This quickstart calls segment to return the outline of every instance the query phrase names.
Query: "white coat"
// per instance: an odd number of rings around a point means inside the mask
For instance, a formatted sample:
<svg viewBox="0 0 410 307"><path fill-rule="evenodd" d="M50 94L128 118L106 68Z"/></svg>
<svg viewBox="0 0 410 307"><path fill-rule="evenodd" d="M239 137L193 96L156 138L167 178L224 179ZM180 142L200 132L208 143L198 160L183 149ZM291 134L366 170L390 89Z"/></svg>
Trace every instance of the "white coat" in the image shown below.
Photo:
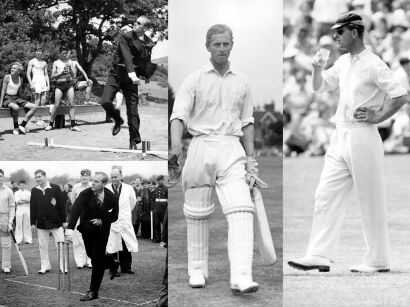
<svg viewBox="0 0 410 307"><path fill-rule="evenodd" d="M108 240L106 251L109 253L115 253L118 251L122 251L122 238L127 246L128 251L133 252L138 252L138 242L136 238L131 218L132 214L131 213L134 208L136 204L136 197L134 189L129 184L122 183L121 193L119 199L119 209L118 220L111 224L110 234ZM105 187L114 193L112 186L112 184L109 184Z"/></svg>

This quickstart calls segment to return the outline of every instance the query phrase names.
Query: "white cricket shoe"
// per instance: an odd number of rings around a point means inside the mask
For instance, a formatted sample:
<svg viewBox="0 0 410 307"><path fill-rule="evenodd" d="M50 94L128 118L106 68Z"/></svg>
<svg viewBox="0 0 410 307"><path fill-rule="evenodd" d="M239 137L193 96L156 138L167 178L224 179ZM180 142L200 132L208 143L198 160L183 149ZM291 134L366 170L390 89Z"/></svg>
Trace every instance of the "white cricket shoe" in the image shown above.
<svg viewBox="0 0 410 307"><path fill-rule="evenodd" d="M233 292L240 293L250 293L255 292L258 290L259 286L259 284L250 280L246 280L242 278L243 279L241 279L234 283L231 283L231 288Z"/></svg>
<svg viewBox="0 0 410 307"><path fill-rule="evenodd" d="M389 266L369 266L362 264L361 265L353 266L350 270L351 272L356 273L381 273L390 272L390 270Z"/></svg>
<svg viewBox="0 0 410 307"><path fill-rule="evenodd" d="M6 267L3 269L3 271L4 273L9 274L10 272L10 268Z"/></svg>
<svg viewBox="0 0 410 307"><path fill-rule="evenodd" d="M202 271L197 269L198 270L193 270L190 277L189 282L190 287L195 288L201 288L205 287L205 279L204 275Z"/></svg>
<svg viewBox="0 0 410 307"><path fill-rule="evenodd" d="M316 269L320 271L318 272L328 272L330 271L330 267L331 261L328 259L323 257L317 256L305 256L305 257L297 259L292 259L288 261L288 265L296 269L305 271L310 270L314 270Z"/></svg>
<svg viewBox="0 0 410 307"><path fill-rule="evenodd" d="M18 129L22 134L26 134L27 131L26 131L25 127L24 127L20 125L19 124Z"/></svg>
<svg viewBox="0 0 410 307"><path fill-rule="evenodd" d="M81 132L82 131L78 126L74 126L69 129L72 131Z"/></svg>

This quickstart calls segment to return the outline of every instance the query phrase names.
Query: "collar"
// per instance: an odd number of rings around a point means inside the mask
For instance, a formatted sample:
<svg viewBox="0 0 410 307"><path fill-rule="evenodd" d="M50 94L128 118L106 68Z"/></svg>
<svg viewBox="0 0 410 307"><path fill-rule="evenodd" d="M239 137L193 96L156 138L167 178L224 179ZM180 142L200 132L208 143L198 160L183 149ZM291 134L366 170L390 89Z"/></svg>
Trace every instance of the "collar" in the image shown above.
<svg viewBox="0 0 410 307"><path fill-rule="evenodd" d="M44 189L43 189L39 184L36 188L42 191L45 191L47 189L51 189L51 187L49 183L48 181Z"/></svg>
<svg viewBox="0 0 410 307"><path fill-rule="evenodd" d="M362 60L364 59L366 55L370 52L368 48L366 46L365 49L359 53L353 56L349 53L349 57L351 61L357 58L357 59Z"/></svg>
<svg viewBox="0 0 410 307"><path fill-rule="evenodd" d="M104 197L104 189L99 193L94 192L94 193L97 197L102 198Z"/></svg>
<svg viewBox="0 0 410 307"><path fill-rule="evenodd" d="M210 60L209 60L207 64L204 66L204 70L207 72L212 72L212 71L218 74L219 76L219 73L215 68ZM227 72L224 74L226 75L230 73L237 75L236 69L232 67L230 62L228 62L229 67L228 68Z"/></svg>

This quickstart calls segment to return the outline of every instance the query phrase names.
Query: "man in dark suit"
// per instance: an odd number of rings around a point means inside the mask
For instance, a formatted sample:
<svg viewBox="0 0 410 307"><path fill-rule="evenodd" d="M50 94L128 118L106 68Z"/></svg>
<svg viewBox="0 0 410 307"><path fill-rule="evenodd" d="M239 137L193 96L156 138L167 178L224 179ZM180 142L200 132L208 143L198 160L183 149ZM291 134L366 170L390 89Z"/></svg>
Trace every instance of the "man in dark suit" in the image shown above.
<svg viewBox="0 0 410 307"><path fill-rule="evenodd" d="M106 269L110 269L111 279L114 278L118 270L119 262L105 252L110 230L111 224L117 220L119 211L118 198L111 191L104 187L108 181L108 176L102 172L96 172L91 187L84 190L79 194L73 205L66 233L66 240L71 242L73 229L75 228L78 218L80 218L80 223L77 228L82 234L83 239L88 257L91 258L92 267L92 271L90 289L85 296L79 300L83 301L92 300L98 298L98 292Z"/></svg>
<svg viewBox="0 0 410 307"><path fill-rule="evenodd" d="M113 64L108 76L100 102L109 117L113 118L115 122L112 132L113 135L118 134L124 121L120 115L120 111L115 109L112 103L117 92L121 89L125 98L130 136L130 149L136 149L137 144L141 142L141 137L139 132L140 120L138 112L138 85L142 80L138 77L143 77L148 84L150 78L156 69L156 65L151 63L151 52L155 44L149 37L144 34L147 28L150 24L150 20L145 16L140 16L136 21L133 30L120 35L116 49L113 58Z"/></svg>
<svg viewBox="0 0 410 307"><path fill-rule="evenodd" d="M158 186L154 189L153 194L153 232L153 237L154 243L161 243L161 225L164 221L166 209L167 211L168 188L164 186L164 177L165 176L161 175L157 177L157 182Z"/></svg>
<svg viewBox="0 0 410 307"><path fill-rule="evenodd" d="M43 274L50 271L51 267L48 254L49 233L53 235L56 244L59 242L64 241L64 231L63 229L66 225L66 209L63 194L59 186L48 182L45 171L41 170L37 170L35 173L35 179L38 185L31 190L30 205L30 216L32 232L37 232L38 236L41 263L41 267L38 273ZM62 262L60 259L60 270L62 270Z"/></svg>

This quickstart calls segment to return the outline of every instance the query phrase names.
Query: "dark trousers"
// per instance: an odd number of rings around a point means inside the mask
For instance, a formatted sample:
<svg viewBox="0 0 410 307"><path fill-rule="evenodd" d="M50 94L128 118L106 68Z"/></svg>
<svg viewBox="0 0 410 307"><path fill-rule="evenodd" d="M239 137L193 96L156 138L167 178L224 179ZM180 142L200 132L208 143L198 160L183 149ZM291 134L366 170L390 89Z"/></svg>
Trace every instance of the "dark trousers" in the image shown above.
<svg viewBox="0 0 410 307"><path fill-rule="evenodd" d="M136 219L134 224L133 225L134 231L136 236L137 236L139 229L139 228L141 224L141 217L139 213Z"/></svg>
<svg viewBox="0 0 410 307"><path fill-rule="evenodd" d="M167 203L163 202L165 203L157 203L154 205L153 218L153 234L154 242L158 242L157 243L161 242L161 225L164 221L165 213L167 209Z"/></svg>
<svg viewBox="0 0 410 307"><path fill-rule="evenodd" d="M161 241L167 243L168 243L168 212L166 209L165 216L163 223L163 227L161 235Z"/></svg>
<svg viewBox="0 0 410 307"><path fill-rule="evenodd" d="M82 235L87 255L91 259L92 265L92 271L90 289L91 291L98 292L104 275L105 270L113 266L114 260L112 256L106 254L106 247L108 240L109 233L109 229L106 231L102 231L95 234L91 234L83 233Z"/></svg>
<svg viewBox="0 0 410 307"><path fill-rule="evenodd" d="M119 256L119 259L118 259L120 262L121 271L124 272L131 270L132 257L131 252L129 252L123 239L122 241L122 246L123 250L118 252Z"/></svg>
<svg viewBox="0 0 410 307"><path fill-rule="evenodd" d="M121 89L125 99L130 137L130 144L137 144L141 142L141 137L139 132L140 120L138 109L138 85L133 84L124 67L114 66L110 71L103 92L100 102L106 112L108 117L112 117L116 120L120 117L119 111L114 109L113 101L117 92Z"/></svg>

